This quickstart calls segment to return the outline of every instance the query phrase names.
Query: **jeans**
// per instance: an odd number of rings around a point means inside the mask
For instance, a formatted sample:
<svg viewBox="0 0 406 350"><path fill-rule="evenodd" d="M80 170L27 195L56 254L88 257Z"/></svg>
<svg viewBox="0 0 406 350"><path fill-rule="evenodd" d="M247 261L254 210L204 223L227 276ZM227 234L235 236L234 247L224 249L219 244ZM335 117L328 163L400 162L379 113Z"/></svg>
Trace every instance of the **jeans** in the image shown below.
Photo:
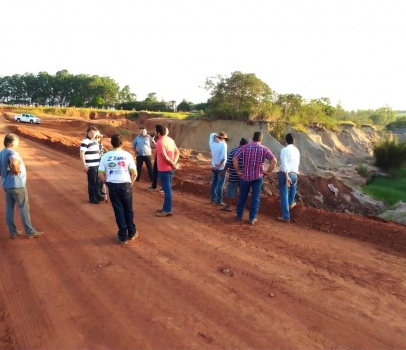
<svg viewBox="0 0 406 350"><path fill-rule="evenodd" d="M153 176L152 183L151 187L155 189L157 188L158 174L157 160L157 156L156 156L154 161L153 168Z"/></svg>
<svg viewBox="0 0 406 350"><path fill-rule="evenodd" d="M88 180L88 190L89 200L90 202L95 201L97 201L97 197L100 195L101 187L101 183L99 179L98 178L98 166L93 166L88 168L87 176Z"/></svg>
<svg viewBox="0 0 406 350"><path fill-rule="evenodd" d="M219 173L223 170L216 170L212 169L212 173L211 194L211 202L220 203L222 203L223 195L223 191L225 180L225 176L219 176Z"/></svg>
<svg viewBox="0 0 406 350"><path fill-rule="evenodd" d="M297 174L292 173L288 175L292 182L292 184L289 188L286 183L286 178L284 173L280 172L278 174L278 183L280 195L280 201L283 219L289 220L290 218L289 206L293 203L295 198L297 185Z"/></svg>
<svg viewBox="0 0 406 350"><path fill-rule="evenodd" d="M237 217L242 219L245 206L248 196L250 190L252 187L252 195L249 214L249 220L252 221L256 218L259 209L260 203L260 198L263 181L262 176L261 178L249 181L245 181L240 178L240 193L238 198L237 207Z"/></svg>
<svg viewBox="0 0 406 350"><path fill-rule="evenodd" d="M15 205L17 204L19 208L21 220L23 224L26 235L33 235L36 231L32 225L30 215L30 209L28 197L28 194L25 187L22 188L18 188L4 189L6 202L6 209L5 214L6 218L6 222L9 232L11 236L15 236L17 233L17 229L15 225L14 219L14 215Z"/></svg>
<svg viewBox="0 0 406 350"><path fill-rule="evenodd" d="M170 170L172 171L158 171L158 175L164 192L164 198L163 211L166 212L172 212L172 182L174 171L175 170Z"/></svg>
<svg viewBox="0 0 406 350"><path fill-rule="evenodd" d="M116 221L118 228L118 237L122 242L126 242L130 238L134 237L136 232L136 227L133 220L134 218L134 214L132 204L133 195L132 194L132 188L131 183L107 183L109 191L110 200L112 204L115 215Z"/></svg>
<svg viewBox="0 0 406 350"><path fill-rule="evenodd" d="M145 162L148 172L148 174L150 181L153 181L153 172L151 160L151 156L137 156L136 159L137 172L137 176L136 180L139 181L141 174L142 166L144 162Z"/></svg>

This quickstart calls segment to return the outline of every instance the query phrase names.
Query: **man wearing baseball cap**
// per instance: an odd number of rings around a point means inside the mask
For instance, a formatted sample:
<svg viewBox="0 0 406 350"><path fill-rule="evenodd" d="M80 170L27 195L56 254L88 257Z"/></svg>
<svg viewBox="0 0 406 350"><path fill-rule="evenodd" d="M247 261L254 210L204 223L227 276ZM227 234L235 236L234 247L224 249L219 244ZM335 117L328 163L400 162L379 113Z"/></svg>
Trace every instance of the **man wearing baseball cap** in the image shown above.
<svg viewBox="0 0 406 350"><path fill-rule="evenodd" d="M212 155L212 172L211 195L211 203L213 203L224 206L227 205L222 201L223 195L223 189L225 180L225 176L219 176L222 170L224 169L227 157L227 145L225 141L229 141L227 135L224 131L219 133L210 133L209 144Z"/></svg>

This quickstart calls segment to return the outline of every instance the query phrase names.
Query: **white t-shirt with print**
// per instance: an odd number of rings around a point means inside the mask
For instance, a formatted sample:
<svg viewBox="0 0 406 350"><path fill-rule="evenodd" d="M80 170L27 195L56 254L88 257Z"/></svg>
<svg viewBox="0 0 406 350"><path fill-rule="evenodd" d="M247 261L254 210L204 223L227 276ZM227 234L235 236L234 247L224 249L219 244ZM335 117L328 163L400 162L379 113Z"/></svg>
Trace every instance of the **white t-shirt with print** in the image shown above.
<svg viewBox="0 0 406 350"><path fill-rule="evenodd" d="M132 156L129 152L122 150L111 150L103 155L101 159L98 171L105 172L106 176L106 182L115 183L131 183L131 178L130 169L136 169L136 165Z"/></svg>

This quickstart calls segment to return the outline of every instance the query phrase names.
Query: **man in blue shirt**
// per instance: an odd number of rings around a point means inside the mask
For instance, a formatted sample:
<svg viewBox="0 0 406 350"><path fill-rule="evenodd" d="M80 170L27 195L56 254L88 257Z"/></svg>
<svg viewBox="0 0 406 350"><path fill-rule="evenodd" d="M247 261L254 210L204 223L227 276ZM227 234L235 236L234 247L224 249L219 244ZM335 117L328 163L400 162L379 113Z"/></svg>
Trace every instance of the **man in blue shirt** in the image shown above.
<svg viewBox="0 0 406 350"><path fill-rule="evenodd" d="M18 232L14 222L14 212L16 204L19 206L21 220L23 224L25 232L27 238L35 238L45 233L43 232L36 231L31 222L29 207L28 194L26 188L26 169L22 159L17 151L19 144L19 139L17 135L10 133L4 137L4 144L5 148L0 152L0 173L2 180L2 186L5 192L6 206L6 222L11 238L15 238L22 233Z"/></svg>
<svg viewBox="0 0 406 350"><path fill-rule="evenodd" d="M152 140L151 136L147 134L147 131L144 126L140 127L141 134L134 139L132 143L132 148L134 151L136 156L137 176L136 182L140 181L141 172L143 163L145 162L147 168L150 181L153 181L153 170L151 160L152 151L151 146Z"/></svg>
<svg viewBox="0 0 406 350"><path fill-rule="evenodd" d="M211 133L209 140L209 146L211 151L212 157L212 180L210 192L211 192L211 203L224 206L227 205L222 201L223 195L223 190L225 179L224 175L223 177L219 176L220 172L224 169L227 156L227 146L226 141L228 141L227 133L223 132L217 133Z"/></svg>
<svg viewBox="0 0 406 350"><path fill-rule="evenodd" d="M239 149L241 147L248 144L248 140L246 138L242 138L240 141L239 147L236 147L231 150L229 154L224 168L218 176L224 177L227 170L229 171L229 175L226 190L226 206L221 208L222 211L231 211L231 205L232 199L236 198L237 192L240 182L240 178L235 169L233 165L233 156ZM240 170L243 166L243 159L238 159Z"/></svg>

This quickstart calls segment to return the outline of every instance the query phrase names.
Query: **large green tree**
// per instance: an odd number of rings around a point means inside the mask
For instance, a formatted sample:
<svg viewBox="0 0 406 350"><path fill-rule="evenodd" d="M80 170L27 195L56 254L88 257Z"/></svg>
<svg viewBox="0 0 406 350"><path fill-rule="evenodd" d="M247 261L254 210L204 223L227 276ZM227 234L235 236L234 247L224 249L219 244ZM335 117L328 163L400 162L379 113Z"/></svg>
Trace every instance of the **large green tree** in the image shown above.
<svg viewBox="0 0 406 350"><path fill-rule="evenodd" d="M252 73L247 74L237 71L232 73L230 77L224 77L219 75L216 77L206 79L205 88L209 92L211 96L208 101L208 115L212 117L237 117L245 119L255 118L256 119L264 119L268 111L272 104L272 101L275 95L268 85L258 78Z"/></svg>
<svg viewBox="0 0 406 350"><path fill-rule="evenodd" d="M191 102L189 102L185 99L183 99L181 103L177 106L176 110L179 111L189 111L193 108L194 104Z"/></svg>
<svg viewBox="0 0 406 350"><path fill-rule="evenodd" d="M127 85L123 87L123 88L118 94L118 103L122 103L135 102L137 97L135 93L132 93L129 86Z"/></svg>
<svg viewBox="0 0 406 350"><path fill-rule="evenodd" d="M386 106L382 107L378 109L369 117L375 125L386 125L392 122L396 119L396 112L392 110L392 108L386 105Z"/></svg>
<svg viewBox="0 0 406 350"><path fill-rule="evenodd" d="M143 101L147 102L152 103L157 103L158 101L157 97L155 92L151 92L150 94L149 92L145 100Z"/></svg>

